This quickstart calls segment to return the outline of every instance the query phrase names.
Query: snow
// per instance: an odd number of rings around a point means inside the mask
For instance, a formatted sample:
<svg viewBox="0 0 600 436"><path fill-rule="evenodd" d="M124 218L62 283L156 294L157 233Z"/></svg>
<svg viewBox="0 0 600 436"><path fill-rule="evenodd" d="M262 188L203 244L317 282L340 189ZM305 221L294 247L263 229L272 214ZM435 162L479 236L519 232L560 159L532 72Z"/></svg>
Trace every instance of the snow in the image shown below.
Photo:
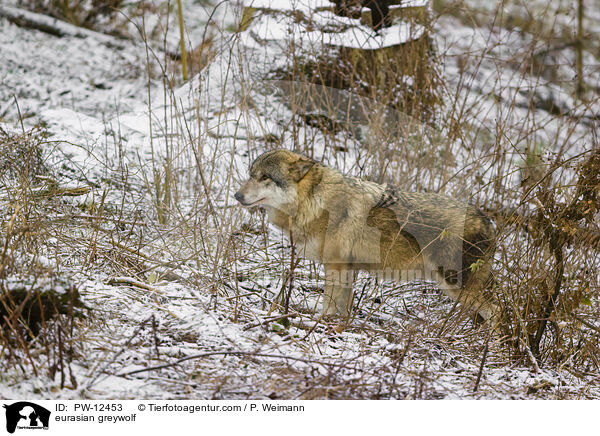
<svg viewBox="0 0 600 436"><path fill-rule="evenodd" d="M52 135L48 162L69 167L76 178L95 188L89 196L63 201L58 220L89 209L106 195L105 206L123 212L109 216L124 223L98 220L96 233L72 217L69 230L51 234L35 259L44 268L53 269L60 259L60 271L76 283L84 304L91 308L89 319L80 323L77 356L69 367L79 386L60 390L58 377L35 376L11 367L0 379L2 397L53 398L324 398L479 398L496 399L600 397L594 377L577 377L567 369L547 368L536 374L523 362L509 362L498 344L492 344L478 391L473 393L486 335L453 310L453 304L426 285L376 284L363 277L356 288L366 290L358 317L341 333L320 322L314 309L320 306L321 267L302 261L290 308L297 314L289 327L273 329L271 323L246 328L283 313L269 311L272 300L282 287L282 273L290 263L288 241L264 223L264 216L235 208L232 196L253 158L270 146L264 138L274 134L282 147L303 146L316 157L357 176L368 170L357 164L362 151L358 139L335 137L349 151L333 153L321 130L298 123L296 132L290 126L297 122L270 71L288 64L287 42L293 40L314 49L324 44L366 49L394 46L422 36L424 27L399 23L379 33L339 16L339 24L353 26L337 34L304 30L286 16L260 15L243 34L216 33L215 59L200 73L182 85L178 70L153 62L153 69L164 67L169 80L147 75L145 46L137 40L115 44L112 37L61 24L62 38L19 27L0 18L0 40L3 61L0 67L0 127L18 131L20 111L28 128L42 122ZM528 43L511 31L494 33L468 27L448 16L435 23L435 42L447 60L443 70L450 86L460 88L458 58L471 50L484 53L480 67L467 71L473 86L458 93L474 107L473 125L488 127L499 117L514 100L517 107L507 121L513 134L531 116L545 127L535 134L544 139L565 135L562 122L542 110L526 111L531 97L527 89L535 89L542 99L550 96L571 110L584 112L563 88L494 64ZM158 225L155 209L155 174L163 176L168 157L177 176L177 209L170 223ZM332 6L328 1L306 0L295 2L277 2L277 6L310 12L317 26L330 22L331 12L317 9ZM202 8L190 1L183 4L193 12L187 22L191 45L200 43L211 8ZM196 172L196 157L201 162L216 213L216 224L206 211L204 191ZM124 376L128 372L209 352L226 353L189 360L173 367ZM572 138L574 155L589 142L588 128L578 125ZM111 285L110 279L132 276L152 289ZM221 31L236 21L232 8L214 18ZM86 266L91 240L97 240L98 262ZM170 28L166 50L176 50L178 39ZM151 43L159 60L166 57L160 40ZM447 318L455 325L451 335L440 334ZM252 7L271 8L272 1L244 2ZM40 368L51 367L51 358L40 353ZM115 250L116 242L130 247L134 253ZM236 234L244 223L257 232ZM233 352L259 353L276 357L251 357ZM456 158L467 160L472 156L464 149ZM148 273L155 273L159 280L147 283ZM421 6L416 0L402 5ZM467 185L454 189L475 190Z"/></svg>
<svg viewBox="0 0 600 436"><path fill-rule="evenodd" d="M318 29L334 23L339 26L345 26L350 27L341 31L323 32L319 30L309 31L306 26L289 16L268 14L261 15L253 20L249 34L262 41L286 41L293 37L296 44L317 49L325 45L370 50L374 50L404 44L410 41L417 40L424 35L424 27L414 23L401 21L383 29L378 33L354 19L336 16L330 11L312 11L310 16L311 22L315 24ZM245 44L249 46L256 46L252 44Z"/></svg>
<svg viewBox="0 0 600 436"><path fill-rule="evenodd" d="M333 7L334 3L327 0L252 0L244 0L244 6L260 9L268 9L282 11L300 11L309 13L319 9L324 9Z"/></svg>
<svg viewBox="0 0 600 436"><path fill-rule="evenodd" d="M327 0L244 0L244 6L259 9L265 9L281 11L300 11L310 13L319 10L324 10L333 8L335 4L334 2ZM429 4L428 0L404 0L398 5L392 5L391 8L400 8L425 7Z"/></svg>
<svg viewBox="0 0 600 436"><path fill-rule="evenodd" d="M68 36L84 38L90 38L107 45L119 48L121 48L126 44L108 35L96 32L80 27L68 23L49 16L38 15L22 9L4 5L0 5L0 13L1 13L16 20L35 21L45 27L52 28L61 36Z"/></svg>
<svg viewBox="0 0 600 436"><path fill-rule="evenodd" d="M411 8L428 7L430 3L428 0L404 0L398 5L390 5L390 9L397 8Z"/></svg>
<svg viewBox="0 0 600 436"><path fill-rule="evenodd" d="M374 35L371 29L363 27L359 27L338 33L330 33L318 36L318 32L309 32L306 37L313 40L321 40L325 44L344 47L368 50L373 50L407 43L407 42L421 38L424 33L424 26L407 23L399 23L383 29L379 35Z"/></svg>

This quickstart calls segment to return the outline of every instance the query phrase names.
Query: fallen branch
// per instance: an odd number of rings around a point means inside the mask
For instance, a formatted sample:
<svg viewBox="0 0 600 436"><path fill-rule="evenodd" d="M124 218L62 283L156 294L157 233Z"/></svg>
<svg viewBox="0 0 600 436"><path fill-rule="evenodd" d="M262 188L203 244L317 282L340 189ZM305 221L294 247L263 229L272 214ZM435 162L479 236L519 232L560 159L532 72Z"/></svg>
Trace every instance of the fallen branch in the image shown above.
<svg viewBox="0 0 600 436"><path fill-rule="evenodd" d="M91 379L83 389L83 391L90 389L94 385L96 381L100 376L111 364L115 362L118 357L124 352L131 343L134 338L137 337L140 332L150 320L154 322L154 314L152 316L142 321L125 343L113 356L112 359L105 363L95 376Z"/></svg>
<svg viewBox="0 0 600 436"><path fill-rule="evenodd" d="M139 249L137 250L129 247L123 244L111 240L110 243L114 246L123 250L127 251L127 252L140 257L146 260L152 260L150 256L141 252ZM126 223L128 222L120 221L119 219L118 223ZM137 223L131 222L128 223L131 224L135 224Z"/></svg>
<svg viewBox="0 0 600 436"><path fill-rule="evenodd" d="M245 331L253 328L256 327L283 319L288 318L294 318L300 315L296 312L292 312L284 315L273 317L268 318L261 321L257 323L249 324L245 325L243 328Z"/></svg>
<svg viewBox="0 0 600 436"><path fill-rule="evenodd" d="M122 285L134 286L135 287L153 292L155 293L162 294L161 291L148 285L144 283L128 277L113 277L107 280L107 284L115 286Z"/></svg>
<svg viewBox="0 0 600 436"><path fill-rule="evenodd" d="M110 48L123 50L131 46L132 43L107 34L76 26L67 22L45 15L14 7L0 5L0 16L20 27L35 29L45 33L59 37L63 37L67 36L79 38L92 38ZM180 54L169 50L165 50L166 54L173 60L180 60ZM6 110L3 106L1 112ZM121 55L126 56L122 52Z"/></svg>
<svg viewBox="0 0 600 436"><path fill-rule="evenodd" d="M216 351L197 354L178 359L177 361L165 364L132 371L116 375L122 377L135 374L157 370L163 369L176 366L186 361L191 360L218 355L227 356L227 355L272 358L296 361L311 364L320 365L326 367L334 367L352 370L357 370L358 368L336 363L332 363L313 360L279 354L271 354L251 352L235 351Z"/></svg>
<svg viewBox="0 0 600 436"><path fill-rule="evenodd" d="M51 187L32 192L32 196L36 198L50 197L71 196L79 196L87 194L91 191L91 187Z"/></svg>
<svg viewBox="0 0 600 436"><path fill-rule="evenodd" d="M79 196L87 194L91 191L91 188L86 186L80 187L64 187L53 186L49 187L46 187L39 189L32 190L29 195L33 198L46 198L50 197L75 196ZM0 200L5 201L10 201L12 196L2 196Z"/></svg>
<svg viewBox="0 0 600 436"><path fill-rule="evenodd" d="M0 16L5 18L18 26L35 29L58 37L69 36L81 38L93 38L109 47L122 49L126 47L128 43L119 40L114 37L70 24L55 18L18 8L7 6L0 6Z"/></svg>

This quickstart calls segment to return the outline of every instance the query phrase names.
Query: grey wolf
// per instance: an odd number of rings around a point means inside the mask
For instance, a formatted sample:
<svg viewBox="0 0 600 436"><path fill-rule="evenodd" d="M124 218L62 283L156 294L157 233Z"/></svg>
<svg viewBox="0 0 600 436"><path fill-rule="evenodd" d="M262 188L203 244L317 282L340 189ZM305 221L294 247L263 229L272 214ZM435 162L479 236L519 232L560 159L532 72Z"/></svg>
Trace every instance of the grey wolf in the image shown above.
<svg viewBox="0 0 600 436"><path fill-rule="evenodd" d="M293 239L300 255L324 264L326 278L322 314L348 316L352 310L354 272L360 270L391 273L395 278L405 276L404 272L418 272L422 277L436 280L445 294L479 314L486 321L499 314L496 305L484 297L483 291L491 281L491 260L494 250L495 229L485 215L474 207L438 194L405 192L387 184L382 184L347 176L308 157L283 149L278 149L261 154L250 166L250 176L234 196L244 207L260 206L267 210L269 221Z"/></svg>

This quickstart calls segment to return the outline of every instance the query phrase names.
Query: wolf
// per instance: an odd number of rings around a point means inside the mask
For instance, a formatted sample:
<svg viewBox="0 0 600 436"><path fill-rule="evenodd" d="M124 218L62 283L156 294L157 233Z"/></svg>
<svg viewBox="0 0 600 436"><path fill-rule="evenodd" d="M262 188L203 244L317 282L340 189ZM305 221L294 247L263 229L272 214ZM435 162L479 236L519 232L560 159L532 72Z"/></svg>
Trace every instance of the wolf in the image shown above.
<svg viewBox="0 0 600 436"><path fill-rule="evenodd" d="M436 280L445 294L473 311L485 320L496 319L499 311L495 303L484 297L484 291L491 282L491 261L494 251L495 230L488 218L475 207L438 194L405 192L389 184L380 184L346 175L313 159L285 149L276 149L265 153L256 158L250 167L249 178L234 195L237 201L245 207L260 206L266 210L270 222L287 234L296 245L300 256L323 263L326 277L323 301L323 315L349 317L352 311L353 295L352 285L356 271L363 270L400 280L422 278Z"/></svg>

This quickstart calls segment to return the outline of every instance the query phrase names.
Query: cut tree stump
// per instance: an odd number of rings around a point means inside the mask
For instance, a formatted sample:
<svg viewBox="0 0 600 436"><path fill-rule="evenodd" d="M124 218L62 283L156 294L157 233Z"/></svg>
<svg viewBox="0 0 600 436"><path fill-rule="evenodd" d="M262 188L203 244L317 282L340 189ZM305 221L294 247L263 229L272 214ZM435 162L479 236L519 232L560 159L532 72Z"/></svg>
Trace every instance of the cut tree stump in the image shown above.
<svg viewBox="0 0 600 436"><path fill-rule="evenodd" d="M351 90L369 98L377 100L384 96L385 104L404 114L423 120L431 120L435 115L434 107L439 103L439 78L437 74L429 33L427 29L429 0L418 0L400 1L389 8L390 25L376 30L362 23L370 19L375 0L347 0L342 4L325 0L246 0L244 13L239 28L247 31L249 36L260 44L272 42L301 48L300 55L294 58L293 70L285 80L303 81L327 88ZM370 9L361 7L366 4Z"/></svg>

